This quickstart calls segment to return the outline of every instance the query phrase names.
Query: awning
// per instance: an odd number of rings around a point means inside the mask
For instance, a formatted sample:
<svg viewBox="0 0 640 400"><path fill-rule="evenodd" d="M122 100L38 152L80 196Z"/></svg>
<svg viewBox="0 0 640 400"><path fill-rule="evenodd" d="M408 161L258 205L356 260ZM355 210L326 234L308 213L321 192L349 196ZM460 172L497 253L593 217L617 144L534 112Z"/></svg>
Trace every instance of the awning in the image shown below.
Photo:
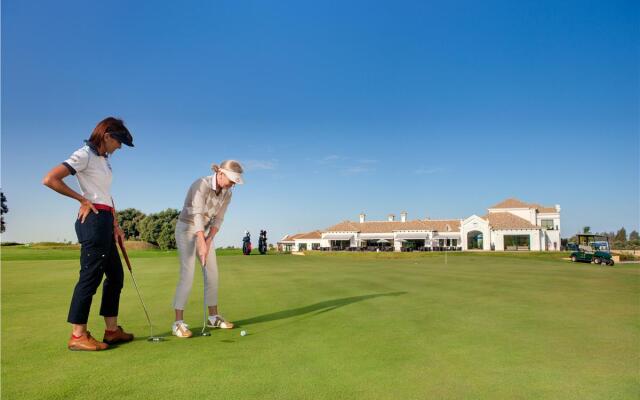
<svg viewBox="0 0 640 400"><path fill-rule="evenodd" d="M394 237L393 233L362 233L359 235L359 239L364 240L385 239L394 239Z"/></svg>
<svg viewBox="0 0 640 400"><path fill-rule="evenodd" d="M458 233L439 233L432 238L433 239L460 239L461 237L462 236Z"/></svg>
<svg viewBox="0 0 640 400"><path fill-rule="evenodd" d="M426 232L398 232L395 237L398 239L419 240L424 240L428 237Z"/></svg>
<svg viewBox="0 0 640 400"><path fill-rule="evenodd" d="M331 240L351 240L355 234L351 233L327 233L322 236L322 239Z"/></svg>

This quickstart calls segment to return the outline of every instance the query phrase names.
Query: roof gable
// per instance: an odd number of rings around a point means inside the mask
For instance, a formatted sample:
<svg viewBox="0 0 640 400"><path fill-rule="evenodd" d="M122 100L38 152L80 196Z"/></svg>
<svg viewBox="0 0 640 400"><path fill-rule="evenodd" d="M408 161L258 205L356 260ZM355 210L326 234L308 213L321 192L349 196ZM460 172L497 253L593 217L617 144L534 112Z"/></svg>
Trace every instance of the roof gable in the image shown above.
<svg viewBox="0 0 640 400"><path fill-rule="evenodd" d="M492 229L539 229L541 228L532 224L528 221L515 215L508 212L502 212L500 213L490 213L484 216L483 218L489 221L489 225L490 225Z"/></svg>
<svg viewBox="0 0 640 400"><path fill-rule="evenodd" d="M553 213L557 212L556 207L548 207L535 203L527 203L515 198L509 198L489 208L490 209L501 209L518 208L535 209L541 213Z"/></svg>
<svg viewBox="0 0 640 400"><path fill-rule="evenodd" d="M531 208L530 205L518 199L514 198L509 198L489 208L495 208L493 209L500 208Z"/></svg>

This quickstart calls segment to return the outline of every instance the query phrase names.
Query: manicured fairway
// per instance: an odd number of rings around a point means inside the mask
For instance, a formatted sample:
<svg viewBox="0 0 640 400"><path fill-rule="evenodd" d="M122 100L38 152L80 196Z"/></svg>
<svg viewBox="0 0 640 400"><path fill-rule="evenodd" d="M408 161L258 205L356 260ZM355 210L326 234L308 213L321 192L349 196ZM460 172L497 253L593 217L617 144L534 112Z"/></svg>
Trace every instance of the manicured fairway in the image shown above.
<svg viewBox="0 0 640 400"><path fill-rule="evenodd" d="M78 272L78 260L22 260L9 251L2 255L2 399L243 399L623 399L640 398L640 269L637 264L605 268L559 260L557 255L460 254L434 255L343 254L339 255L219 257L221 284L221 310L242 328L215 332L210 336L183 340L170 336L172 298L178 274L176 256L134 257L135 274L158 332L169 339L163 343L149 343L145 318L127 272L121 305L120 323L140 339L104 352L92 353L70 352L65 348L70 326L65 323L70 297ZM197 275L185 318L196 333L200 331L202 316L202 277ZM101 340L103 324L98 315L100 288L93 302L90 330ZM240 329L246 329L250 335L241 338Z"/></svg>

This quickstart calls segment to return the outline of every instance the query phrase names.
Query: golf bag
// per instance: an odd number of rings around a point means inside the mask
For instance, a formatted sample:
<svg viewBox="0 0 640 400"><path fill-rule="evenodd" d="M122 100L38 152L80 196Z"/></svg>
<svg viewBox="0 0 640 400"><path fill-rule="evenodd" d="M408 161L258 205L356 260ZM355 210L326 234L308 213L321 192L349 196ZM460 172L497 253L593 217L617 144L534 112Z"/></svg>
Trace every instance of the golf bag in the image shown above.
<svg viewBox="0 0 640 400"><path fill-rule="evenodd" d="M259 242L259 251L261 255L263 255L267 253L267 241L266 230L262 230L260 231Z"/></svg>
<svg viewBox="0 0 640 400"><path fill-rule="evenodd" d="M252 248L250 234L247 230L245 233L245 237L243 239L243 254L246 255L250 255Z"/></svg>

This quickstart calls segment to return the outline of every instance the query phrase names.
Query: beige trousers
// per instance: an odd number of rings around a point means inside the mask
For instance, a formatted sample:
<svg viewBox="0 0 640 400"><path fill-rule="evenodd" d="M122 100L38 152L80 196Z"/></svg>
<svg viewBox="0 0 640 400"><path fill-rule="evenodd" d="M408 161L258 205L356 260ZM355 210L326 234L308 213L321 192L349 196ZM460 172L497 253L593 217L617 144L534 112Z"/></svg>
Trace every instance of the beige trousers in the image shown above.
<svg viewBox="0 0 640 400"><path fill-rule="evenodd" d="M177 286L173 304L174 309L184 310L193 283L195 264L198 259L196 248L196 233L193 226L180 221L176 223L175 235L180 261L180 266L179 281ZM212 246L206 261L206 277L204 289L207 306L213 306L217 305L218 299L218 272L215 248Z"/></svg>

